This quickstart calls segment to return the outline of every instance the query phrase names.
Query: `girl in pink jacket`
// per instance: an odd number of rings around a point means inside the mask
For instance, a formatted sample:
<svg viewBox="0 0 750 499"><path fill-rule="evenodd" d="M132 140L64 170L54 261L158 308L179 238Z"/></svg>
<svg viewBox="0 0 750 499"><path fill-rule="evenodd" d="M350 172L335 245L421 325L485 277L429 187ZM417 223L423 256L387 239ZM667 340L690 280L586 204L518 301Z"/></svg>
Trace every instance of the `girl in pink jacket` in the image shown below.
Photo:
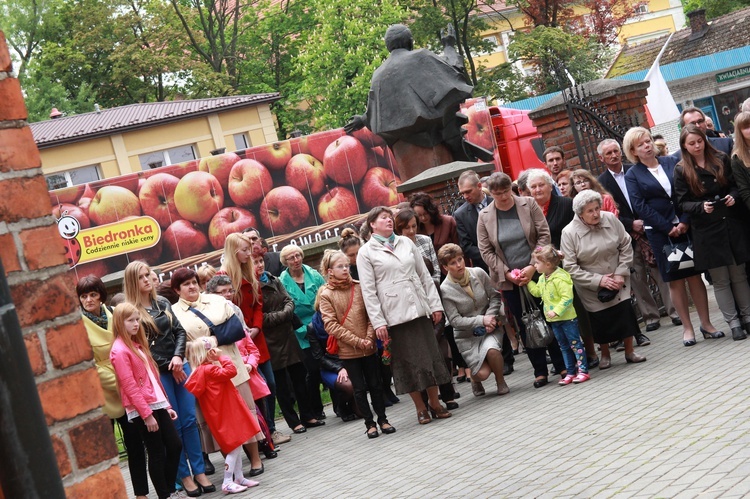
<svg viewBox="0 0 750 499"><path fill-rule="evenodd" d="M175 484L182 445L181 441L172 422L178 416L170 405L160 381L158 369L151 356L143 327L140 321L140 314L135 306L127 302L119 305L114 309L113 320L114 341L110 354L110 359L115 372L123 405L126 411L129 423L136 425L141 434L147 450L149 474L159 499L177 498Z"/></svg>

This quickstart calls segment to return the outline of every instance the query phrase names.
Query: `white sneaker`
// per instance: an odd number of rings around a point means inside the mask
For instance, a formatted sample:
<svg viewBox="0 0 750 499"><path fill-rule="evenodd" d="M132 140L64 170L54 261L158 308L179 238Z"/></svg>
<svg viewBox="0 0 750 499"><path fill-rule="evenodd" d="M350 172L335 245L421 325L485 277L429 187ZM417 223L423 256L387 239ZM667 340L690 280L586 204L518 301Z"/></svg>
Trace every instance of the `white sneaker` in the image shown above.
<svg viewBox="0 0 750 499"><path fill-rule="evenodd" d="M177 492L173 492L170 496L170 499L187 499L188 496L182 491L175 491Z"/></svg>
<svg viewBox="0 0 750 499"><path fill-rule="evenodd" d="M272 439L275 446L277 446L281 444L290 442L292 438L291 436L285 435L279 431L275 431L272 435Z"/></svg>

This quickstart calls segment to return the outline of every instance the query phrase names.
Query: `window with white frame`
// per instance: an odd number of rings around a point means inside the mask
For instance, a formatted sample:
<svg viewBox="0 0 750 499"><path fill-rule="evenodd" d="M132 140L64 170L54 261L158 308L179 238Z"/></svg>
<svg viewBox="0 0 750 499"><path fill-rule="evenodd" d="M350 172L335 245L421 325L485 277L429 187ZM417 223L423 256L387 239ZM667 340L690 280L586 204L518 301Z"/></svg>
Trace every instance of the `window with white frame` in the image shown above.
<svg viewBox="0 0 750 499"><path fill-rule="evenodd" d="M91 165L62 172L44 175L49 190L51 190L83 184L101 179L98 165Z"/></svg>
<svg viewBox="0 0 750 499"><path fill-rule="evenodd" d="M235 146L235 150L243 150L248 148L252 146L250 139L246 133L242 133L238 134L234 134L233 137Z"/></svg>
<svg viewBox="0 0 750 499"><path fill-rule="evenodd" d="M634 14L638 15L645 14L649 13L649 8L648 3L644 2L636 7Z"/></svg>
<svg viewBox="0 0 750 499"><path fill-rule="evenodd" d="M488 43L492 46L491 47L488 53L495 53L501 50L502 48L499 43L496 35L490 35L488 36L484 36L483 39L486 42L490 42Z"/></svg>
<svg viewBox="0 0 750 499"><path fill-rule="evenodd" d="M186 145L160 151L156 151L139 155L139 161L143 170L147 170L160 167L184 162L196 159L195 149L193 145Z"/></svg>

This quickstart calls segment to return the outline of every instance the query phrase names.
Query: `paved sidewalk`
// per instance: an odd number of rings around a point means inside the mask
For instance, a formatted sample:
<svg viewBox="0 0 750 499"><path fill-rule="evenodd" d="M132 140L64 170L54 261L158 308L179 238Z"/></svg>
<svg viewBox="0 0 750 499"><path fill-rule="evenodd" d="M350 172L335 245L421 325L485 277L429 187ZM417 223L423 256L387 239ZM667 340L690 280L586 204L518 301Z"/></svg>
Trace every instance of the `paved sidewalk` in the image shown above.
<svg viewBox="0 0 750 499"><path fill-rule="evenodd" d="M747 381L750 364L750 340L735 342L729 337L717 340L699 340L697 345L686 349L681 342L681 327L673 327L668 318L662 318L662 328L649 335L653 344L635 350L648 357L647 363L626 365L623 353L613 353L613 367L606 371L592 370L592 380L581 385L556 386L557 375L542 389L534 389L531 366L525 356L517 356L515 372L507 378L512 393L503 397L492 396L493 379L484 382L489 394L478 399L472 396L469 384L456 385L462 396L452 418L417 426L415 410L407 395L387 413L397 432L368 441L362 420L343 424L327 407L328 419L325 427L312 429L282 446L277 459L265 461L266 472L260 476L261 485L237 497L309 498L342 497L567 497L740 497L750 494L750 385ZM714 325L728 333L709 288ZM223 461L219 453L211 456L217 470L211 481L220 486ZM131 493L127 466L121 466ZM220 492L202 497L223 497Z"/></svg>

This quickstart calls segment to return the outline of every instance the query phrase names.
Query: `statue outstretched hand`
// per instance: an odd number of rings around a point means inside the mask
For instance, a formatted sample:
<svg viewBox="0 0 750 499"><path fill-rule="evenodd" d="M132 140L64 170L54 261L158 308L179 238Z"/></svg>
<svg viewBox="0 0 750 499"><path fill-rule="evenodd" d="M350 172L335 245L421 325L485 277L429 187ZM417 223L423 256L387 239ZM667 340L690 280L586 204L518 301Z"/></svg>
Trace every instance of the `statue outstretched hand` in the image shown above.
<svg viewBox="0 0 750 499"><path fill-rule="evenodd" d="M347 134L364 128L366 124L365 120L364 115L356 115L351 117L349 121L344 127L344 129Z"/></svg>

